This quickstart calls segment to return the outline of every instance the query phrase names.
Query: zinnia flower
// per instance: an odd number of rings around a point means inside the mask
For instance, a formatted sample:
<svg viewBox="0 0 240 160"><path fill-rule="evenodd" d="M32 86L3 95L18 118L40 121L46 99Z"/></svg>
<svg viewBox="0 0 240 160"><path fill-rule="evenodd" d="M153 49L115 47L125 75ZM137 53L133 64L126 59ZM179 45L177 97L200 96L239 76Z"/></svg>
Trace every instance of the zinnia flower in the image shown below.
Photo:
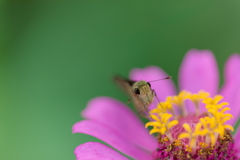
<svg viewBox="0 0 240 160"><path fill-rule="evenodd" d="M74 133L82 133L91 135L100 139L119 151L134 159L141 160L170 159L233 159L237 159L240 155L238 151L240 147L240 132L235 128L236 133L233 137L234 124L237 122L240 111L240 76L239 72L240 66L240 56L237 54L232 54L225 64L224 83L223 87L219 91L219 79L217 63L212 53L207 50L190 50L186 55L180 68L179 75L179 91L178 95L172 80L168 80L151 83L151 88L154 89L161 103L157 105L152 103L149 108L149 112L151 116L151 120L144 125L138 118L139 117L124 104L112 98L106 97L98 97L91 100L88 104L86 109L82 112L82 116L87 119L74 124L72 129ZM77 147L74 152L77 160L101 159L124 160L128 158L106 145L96 142L87 142ZM156 79L163 78L167 76L160 68L152 66L144 69L133 69L130 74L130 79L151 81ZM145 128L152 126L150 131ZM150 135L155 133L156 136Z"/></svg>

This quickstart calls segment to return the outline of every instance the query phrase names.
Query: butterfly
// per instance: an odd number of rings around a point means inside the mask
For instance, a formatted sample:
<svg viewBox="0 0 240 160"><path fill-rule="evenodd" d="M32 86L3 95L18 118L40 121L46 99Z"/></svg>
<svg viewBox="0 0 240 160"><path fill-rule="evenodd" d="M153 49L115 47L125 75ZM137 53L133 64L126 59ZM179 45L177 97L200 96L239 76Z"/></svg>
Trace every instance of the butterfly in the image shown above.
<svg viewBox="0 0 240 160"><path fill-rule="evenodd" d="M147 81L149 82L143 80L137 81L130 80L122 77L120 76L114 76L114 81L128 94L136 109L139 114L142 113L141 115L145 117L148 112L148 108L149 106L153 101L156 96L159 103L159 101L156 95L156 92L151 87L151 86L150 82L153 82L166 79L170 79L171 77L171 76L156 80L152 81Z"/></svg>

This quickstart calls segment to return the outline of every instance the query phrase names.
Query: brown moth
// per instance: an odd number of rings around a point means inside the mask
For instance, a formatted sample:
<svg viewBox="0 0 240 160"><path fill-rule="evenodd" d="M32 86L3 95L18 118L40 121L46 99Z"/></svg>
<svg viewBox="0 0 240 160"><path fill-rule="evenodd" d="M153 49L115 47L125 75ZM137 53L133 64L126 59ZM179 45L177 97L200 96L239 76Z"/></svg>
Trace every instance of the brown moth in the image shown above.
<svg viewBox="0 0 240 160"><path fill-rule="evenodd" d="M135 81L127 79L124 78L119 76L115 76L114 79L115 82L130 96L130 98L134 104L135 107L139 114L140 113L143 111L145 111L142 115L144 116L146 111L148 114L148 110L147 110L149 106L153 101L156 96L158 103L159 101L154 90L151 88L151 84L149 82L159 81L157 80L151 81L147 82L147 81L142 80L140 81ZM166 79L170 79L171 77L172 76L161 79L158 79L161 80Z"/></svg>

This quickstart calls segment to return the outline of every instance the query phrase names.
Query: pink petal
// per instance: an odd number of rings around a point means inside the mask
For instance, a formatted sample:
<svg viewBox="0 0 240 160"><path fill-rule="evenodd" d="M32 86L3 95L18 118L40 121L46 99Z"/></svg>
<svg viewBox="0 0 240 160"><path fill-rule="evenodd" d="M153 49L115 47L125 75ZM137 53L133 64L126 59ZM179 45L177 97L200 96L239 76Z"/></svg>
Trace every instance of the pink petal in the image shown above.
<svg viewBox="0 0 240 160"><path fill-rule="evenodd" d="M240 158L240 129L238 129L238 130L234 136L234 144L236 148L238 151L237 156L238 154L238 158Z"/></svg>
<svg viewBox="0 0 240 160"><path fill-rule="evenodd" d="M76 160L127 160L127 158L123 156L114 150L107 146L103 144L96 142L88 142L76 147L76 148L74 152L76 156Z"/></svg>
<svg viewBox="0 0 240 160"><path fill-rule="evenodd" d="M189 91L193 93L197 93L198 91L203 90L208 92L212 95L215 95L217 92L219 80L218 71L218 67L214 56L211 51L207 50L199 50L193 49L189 51L188 52L185 57L180 68L179 81L179 85L181 90L185 90Z"/></svg>
<svg viewBox="0 0 240 160"><path fill-rule="evenodd" d="M189 91L193 93L196 93L202 90L209 92L212 96L216 95L218 87L219 80L218 79L218 69L216 61L214 56L211 51L207 50L199 50L193 49L189 51L188 51L183 60L179 73L179 86L180 90L185 90ZM190 104L188 107L190 113L194 111L195 111L195 107L193 107L193 105L189 103ZM200 110L205 110L204 105L200 105Z"/></svg>
<svg viewBox="0 0 240 160"><path fill-rule="evenodd" d="M234 124L237 120L240 114L240 76L239 72L240 68L240 55L238 54L234 54L230 56L230 57L227 61L225 67L224 78L225 76L225 83L220 93L224 96L224 101L228 102L230 105L231 110L229 111L235 118L228 122L231 124Z"/></svg>
<svg viewBox="0 0 240 160"><path fill-rule="evenodd" d="M121 134L108 126L102 124L92 120L85 120L75 123L72 129L73 131L73 133L82 133L90 135L100 139L107 143L118 150L136 159L143 160L147 160L151 159L151 153L147 153L143 148L140 148L140 146L135 145L131 143L130 139L128 139L126 133L125 135Z"/></svg>
<svg viewBox="0 0 240 160"><path fill-rule="evenodd" d="M151 81L161 79L169 76L171 75L167 75L163 70L158 67L152 66L150 66L143 69L137 68L133 69L130 73L130 79L138 81L140 80ZM176 89L174 84L172 80L170 79L166 79L168 80L163 80L154 82L150 82L151 84L151 88L155 90L156 93L159 100L164 102L167 96L171 96L176 94ZM154 104L149 107L151 109L152 109L156 107L156 104Z"/></svg>
<svg viewBox="0 0 240 160"><path fill-rule="evenodd" d="M146 150L150 151L152 152L157 146L157 141L154 137L149 134L148 130L144 128L144 125L132 111L124 104L114 99L107 97L99 97L92 99L88 104L86 109L82 112L83 117L100 123L114 130L118 133L127 137L132 144L140 146Z"/></svg>

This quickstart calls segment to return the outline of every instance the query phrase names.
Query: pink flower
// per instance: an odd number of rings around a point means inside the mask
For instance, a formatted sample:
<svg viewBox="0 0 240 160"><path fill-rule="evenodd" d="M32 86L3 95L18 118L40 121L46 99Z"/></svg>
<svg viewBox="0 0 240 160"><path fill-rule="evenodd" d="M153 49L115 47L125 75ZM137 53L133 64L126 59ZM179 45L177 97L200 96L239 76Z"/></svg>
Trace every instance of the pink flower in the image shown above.
<svg viewBox="0 0 240 160"><path fill-rule="evenodd" d="M100 139L119 151L135 159L142 160L160 159L159 153L168 155L167 151L162 152L158 151L160 145L155 137L149 134L149 130L145 129L143 124L139 119L137 115L130 110L127 105L112 98L106 97L98 97L91 100L88 104L86 109L82 112L82 116L87 119L74 124L72 129L74 133L82 133L91 135ZM229 103L230 111L228 111L234 118L228 121L228 124L233 125L237 122L240 111L240 76L239 72L240 66L240 55L236 54L231 55L227 61L225 66L224 79L225 83L219 91L219 80L218 67L215 59L211 51L205 50L190 50L185 57L180 68L179 75L179 90L186 90L193 93L197 93L201 90L207 91L210 95L214 96L220 94L224 97L224 101ZM125 160L126 158L113 149L107 146L97 142L87 142L77 147L74 152L77 160L105 159L108 160ZM169 76L157 67L151 66L144 69L133 69L130 74L130 79L137 80L144 80L149 81ZM164 81L151 83L151 87L156 91L158 97L161 101L166 99L166 97L176 95L177 91L172 80L166 80ZM233 144L228 146L232 150L240 148L240 131L235 135ZM187 102L187 111L189 115L195 112L195 109L192 104ZM200 111L206 111L203 105L200 107ZM232 155L228 155L233 157L237 153L229 151ZM150 109L155 108L154 104L151 104Z"/></svg>

